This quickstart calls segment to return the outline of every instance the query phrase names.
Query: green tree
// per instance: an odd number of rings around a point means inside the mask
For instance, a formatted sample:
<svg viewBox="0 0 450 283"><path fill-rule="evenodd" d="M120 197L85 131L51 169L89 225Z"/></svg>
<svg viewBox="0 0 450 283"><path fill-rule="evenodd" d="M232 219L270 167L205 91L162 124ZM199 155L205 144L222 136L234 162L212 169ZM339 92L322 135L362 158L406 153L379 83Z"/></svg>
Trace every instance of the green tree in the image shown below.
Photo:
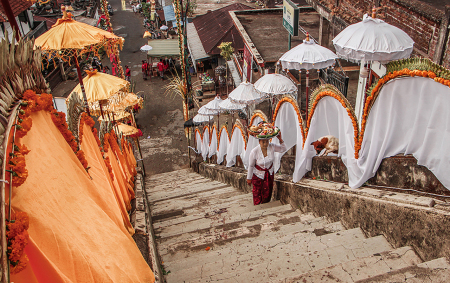
<svg viewBox="0 0 450 283"><path fill-rule="evenodd" d="M232 46L232 42L222 42L218 47L221 51L220 55L227 61L231 60L232 58L232 54L234 53L234 49ZM226 64L226 78L227 94L228 96L228 68Z"/></svg>

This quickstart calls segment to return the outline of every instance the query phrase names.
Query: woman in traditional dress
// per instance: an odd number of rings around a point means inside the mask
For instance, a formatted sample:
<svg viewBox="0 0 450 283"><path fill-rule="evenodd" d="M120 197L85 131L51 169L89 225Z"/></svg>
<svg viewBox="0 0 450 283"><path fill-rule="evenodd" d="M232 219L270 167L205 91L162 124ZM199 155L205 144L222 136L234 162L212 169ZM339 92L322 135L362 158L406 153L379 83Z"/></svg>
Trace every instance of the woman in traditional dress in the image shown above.
<svg viewBox="0 0 450 283"><path fill-rule="evenodd" d="M253 199L254 205L256 205L269 202L272 195L274 176L273 159L274 161L274 152L282 152L287 150L286 146L283 141L280 132L277 137L279 139L280 145L269 143L269 139L259 139L259 145L252 150L249 157L249 163L247 179L248 185L253 184Z"/></svg>

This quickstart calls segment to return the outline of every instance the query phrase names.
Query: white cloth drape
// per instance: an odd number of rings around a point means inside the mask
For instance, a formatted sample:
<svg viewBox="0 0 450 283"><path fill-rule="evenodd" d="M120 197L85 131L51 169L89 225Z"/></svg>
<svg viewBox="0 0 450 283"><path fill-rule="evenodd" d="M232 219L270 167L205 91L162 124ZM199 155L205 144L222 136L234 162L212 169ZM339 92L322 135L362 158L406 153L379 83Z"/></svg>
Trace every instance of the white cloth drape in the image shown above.
<svg viewBox="0 0 450 283"><path fill-rule="evenodd" d="M195 131L196 148L198 154L199 152L199 155L202 151L202 137L199 131Z"/></svg>
<svg viewBox="0 0 450 283"><path fill-rule="evenodd" d="M450 148L449 144L450 136L450 88L429 78L415 77L406 77L392 80L383 87L368 116L360 157L357 161L357 166L349 166L349 172L354 171L349 177L349 186L354 187L359 187L367 180L374 176L383 158L395 155L400 153L411 154L417 159L419 165L426 166L439 180L446 188L450 188Z"/></svg>
<svg viewBox="0 0 450 283"><path fill-rule="evenodd" d="M219 164L223 162L224 157L227 153L227 152L229 145L229 136L227 131L225 127L224 126L221 130L220 134L219 147L217 154L217 163Z"/></svg>
<svg viewBox="0 0 450 283"><path fill-rule="evenodd" d="M235 165L236 161L236 156L240 156L242 160L244 158L245 150L245 143L241 129L237 127L235 127L232 133L231 141L228 147L227 154L227 162L226 166L231 167Z"/></svg>
<svg viewBox="0 0 450 283"><path fill-rule="evenodd" d="M244 168L247 169L248 169L249 161L249 157L252 150L254 148L258 145L259 145L259 140L254 137L250 135L248 135L248 138L247 145L243 160ZM260 122L263 121L258 115L253 121L251 126L256 125Z"/></svg>
<svg viewBox="0 0 450 283"><path fill-rule="evenodd" d="M333 135L339 139L339 155L346 166L347 164L347 160L352 158L354 164L354 132L352 121L346 110L339 101L334 98L328 96L321 99L317 105L311 120L311 124L308 135L306 139L303 151L299 150L301 147L301 143L297 147L297 154L295 170L293 176L293 181L298 182L307 172L311 170L312 159L316 154L316 152L311 144L314 141L325 135ZM336 156L336 154L330 153L329 156Z"/></svg>
<svg viewBox="0 0 450 283"><path fill-rule="evenodd" d="M209 158L216 154L217 150L217 132L216 127L213 127L212 131L210 144L209 148L209 152L208 156Z"/></svg>
<svg viewBox="0 0 450 283"><path fill-rule="evenodd" d="M302 151L302 147L303 139L301 134L301 130L297 114L292 104L285 102L280 107L277 113L277 117L275 119L275 126L279 127L281 132L283 141L284 141L286 146L286 150L282 152L276 152L274 155L274 166L275 174L279 169L282 156L291 148L298 143L297 149L297 153ZM274 138L271 142L275 144L279 144L278 138Z"/></svg>
<svg viewBox="0 0 450 283"><path fill-rule="evenodd" d="M202 149L202 154L203 160L207 160L206 159L208 155L209 149L209 127L208 127L204 129L203 134Z"/></svg>

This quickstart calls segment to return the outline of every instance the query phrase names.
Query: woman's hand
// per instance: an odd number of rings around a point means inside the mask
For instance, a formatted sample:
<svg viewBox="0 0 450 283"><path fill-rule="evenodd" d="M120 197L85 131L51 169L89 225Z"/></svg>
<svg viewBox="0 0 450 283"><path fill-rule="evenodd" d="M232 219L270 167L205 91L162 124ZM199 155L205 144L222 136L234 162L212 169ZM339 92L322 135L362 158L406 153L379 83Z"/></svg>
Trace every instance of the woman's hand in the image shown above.
<svg viewBox="0 0 450 283"><path fill-rule="evenodd" d="M281 145L282 144L285 142L282 140L281 132L281 130L277 136L278 139Z"/></svg>
<svg viewBox="0 0 450 283"><path fill-rule="evenodd" d="M249 186L252 182L252 180L251 179L247 179L247 183Z"/></svg>

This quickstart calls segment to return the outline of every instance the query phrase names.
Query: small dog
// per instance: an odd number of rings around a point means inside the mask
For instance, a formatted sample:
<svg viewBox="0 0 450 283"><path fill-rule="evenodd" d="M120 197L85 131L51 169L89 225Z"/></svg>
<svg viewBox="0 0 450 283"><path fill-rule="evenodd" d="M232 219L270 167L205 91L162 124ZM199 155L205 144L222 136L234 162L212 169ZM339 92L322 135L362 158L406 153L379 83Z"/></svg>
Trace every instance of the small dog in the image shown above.
<svg viewBox="0 0 450 283"><path fill-rule="evenodd" d="M331 135L327 135L320 138L316 141L312 142L311 145L313 145L315 150L316 150L317 154L320 154L319 156L324 156L328 155L329 152L337 154L338 153L339 145L339 139ZM326 150L321 154L319 153L325 148Z"/></svg>

